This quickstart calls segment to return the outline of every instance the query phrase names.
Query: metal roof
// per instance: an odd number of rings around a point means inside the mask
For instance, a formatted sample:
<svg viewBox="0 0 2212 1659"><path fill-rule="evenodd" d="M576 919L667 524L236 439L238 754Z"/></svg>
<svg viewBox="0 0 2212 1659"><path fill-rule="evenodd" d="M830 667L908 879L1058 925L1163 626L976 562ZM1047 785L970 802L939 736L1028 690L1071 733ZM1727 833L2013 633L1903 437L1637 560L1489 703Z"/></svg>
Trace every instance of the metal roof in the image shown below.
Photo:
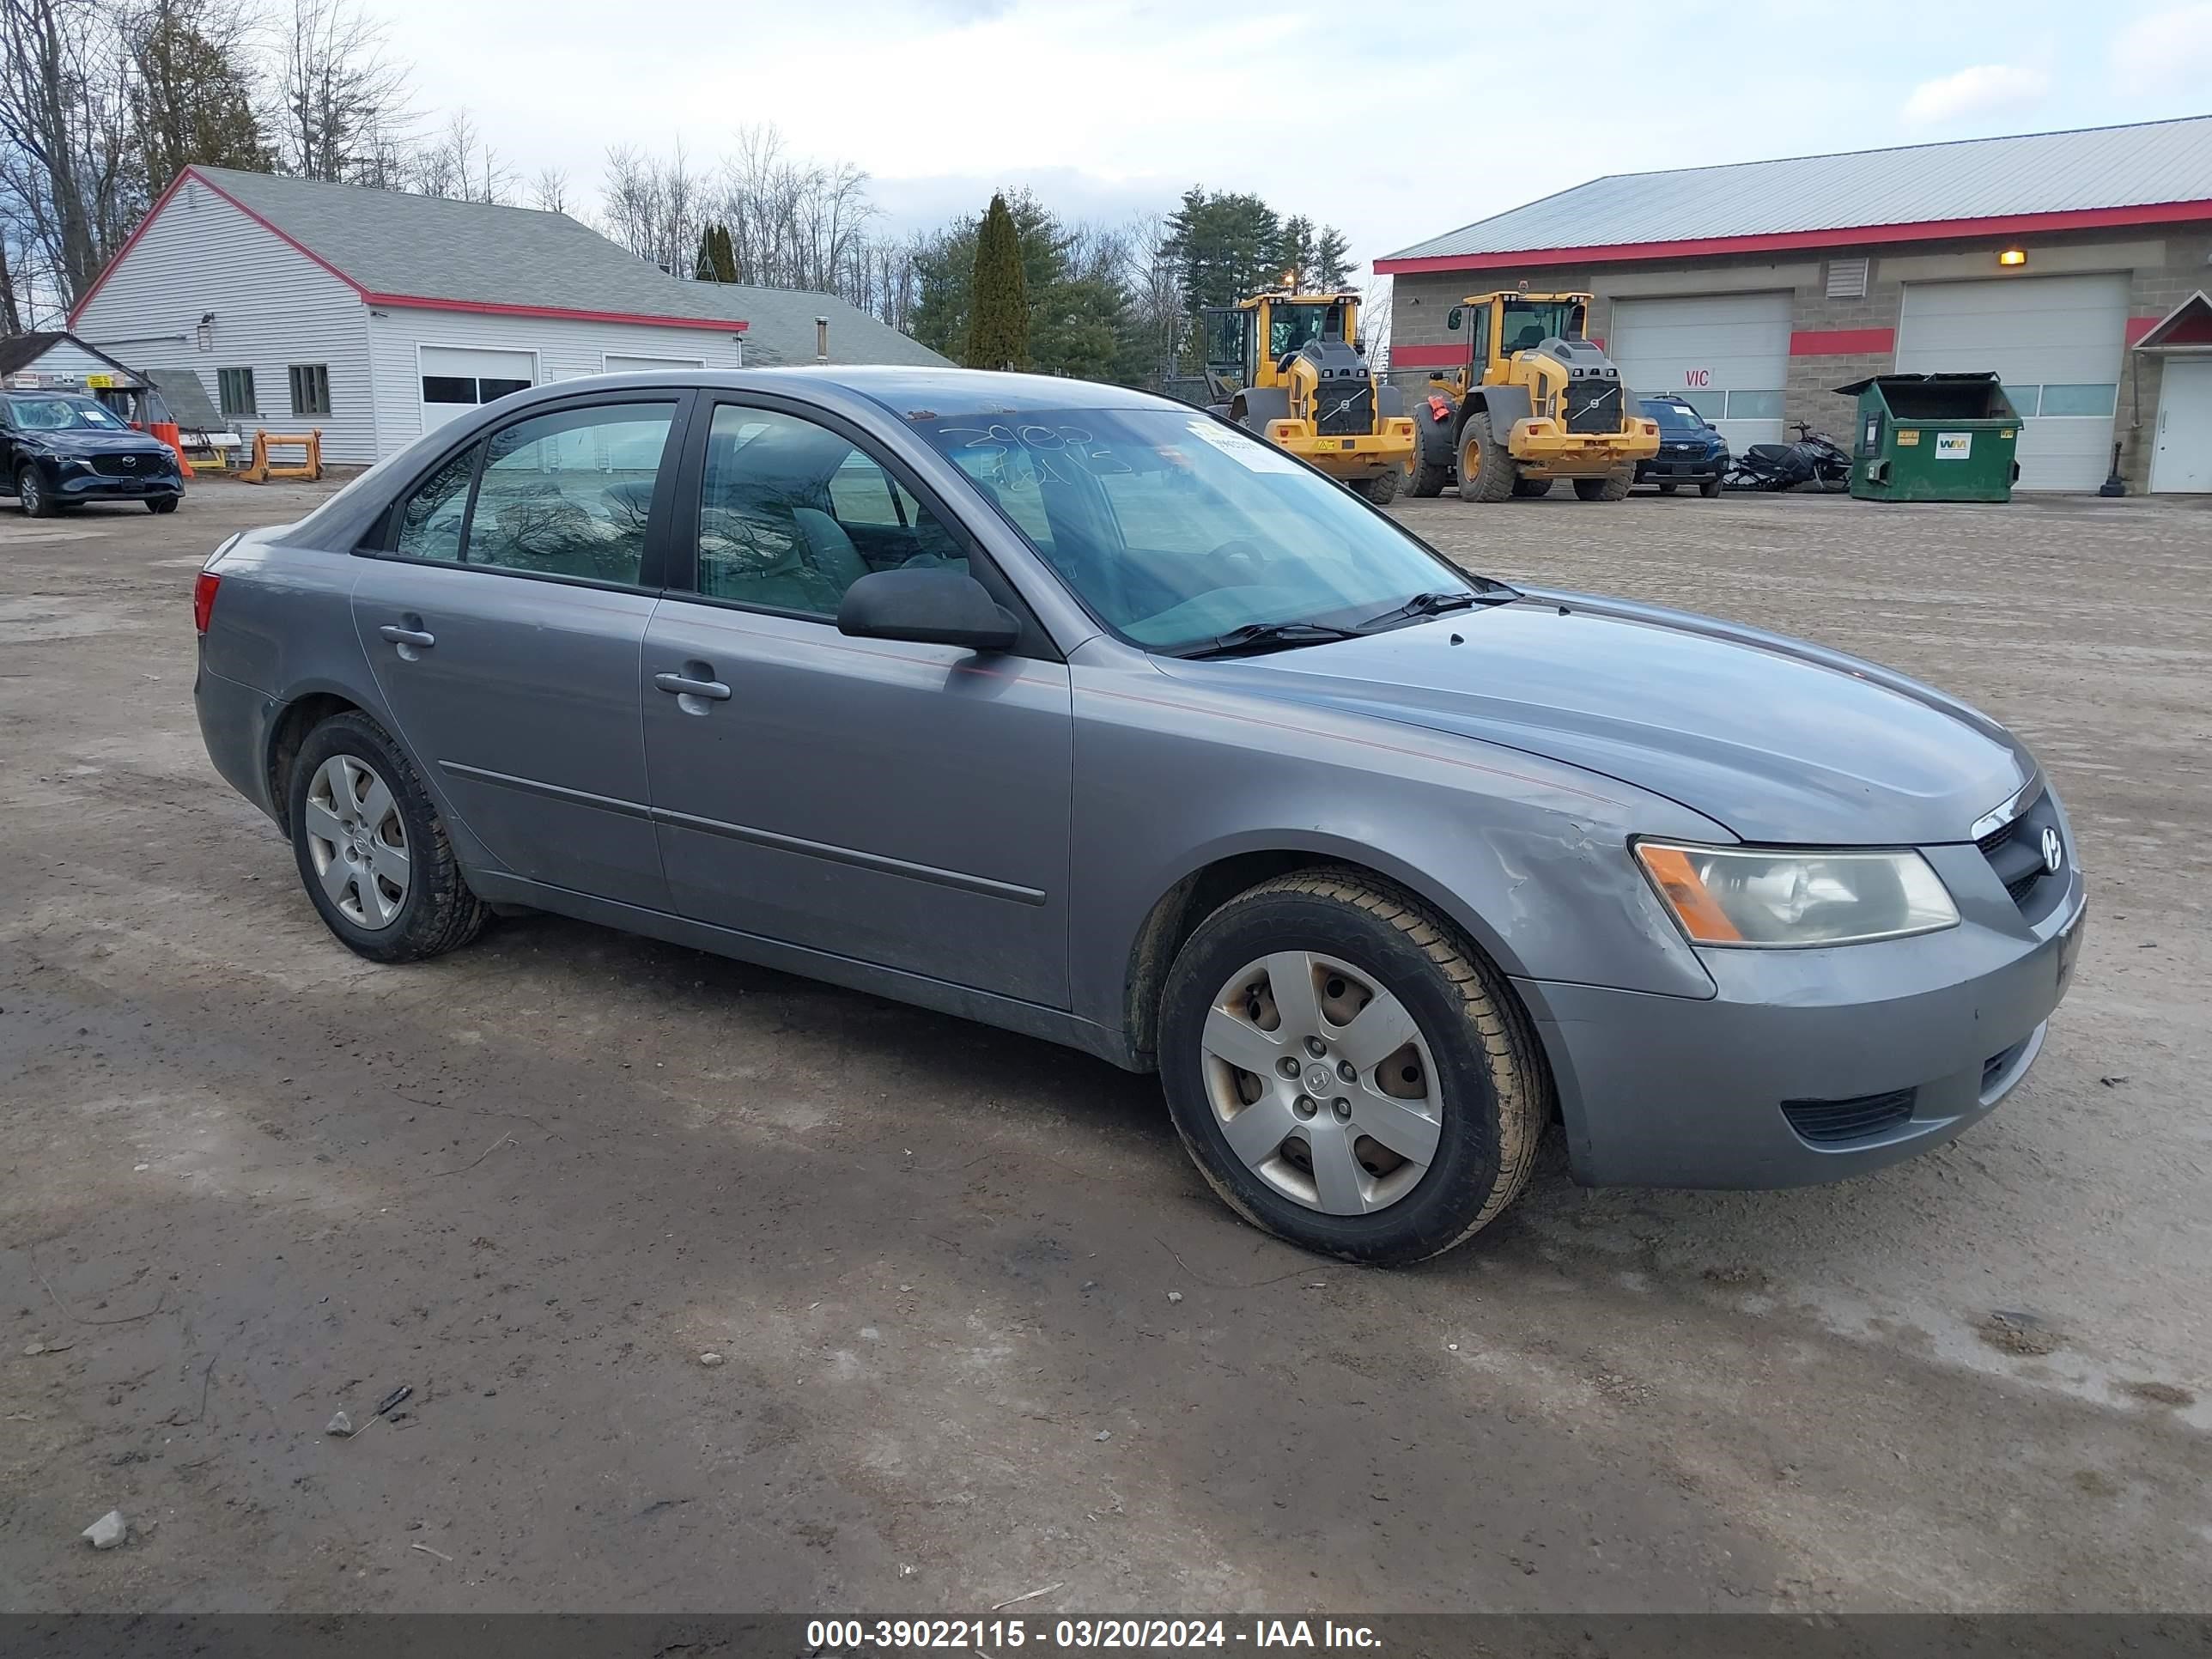
<svg viewBox="0 0 2212 1659"><path fill-rule="evenodd" d="M1853 228L1916 225L2212 201L2212 115L2130 125L1982 139L1640 173L1608 175L1407 247L1377 261L1378 270L1399 261L1532 252L1683 243Z"/></svg>
<svg viewBox="0 0 2212 1659"><path fill-rule="evenodd" d="M830 350L833 360L942 364L943 357L835 295L817 292L680 281L564 214L196 165L180 183L198 178L329 266L375 303L402 305L413 299L452 307L563 313L744 329L746 358L758 363L810 362L815 358L817 316L830 318Z"/></svg>

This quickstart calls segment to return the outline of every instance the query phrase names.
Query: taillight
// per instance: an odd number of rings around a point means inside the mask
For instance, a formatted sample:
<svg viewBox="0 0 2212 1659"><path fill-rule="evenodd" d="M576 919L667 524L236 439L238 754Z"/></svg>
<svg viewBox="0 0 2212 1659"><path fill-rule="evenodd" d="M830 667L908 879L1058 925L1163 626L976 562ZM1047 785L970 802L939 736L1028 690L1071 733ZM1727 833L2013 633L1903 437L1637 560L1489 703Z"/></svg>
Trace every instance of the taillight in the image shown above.
<svg viewBox="0 0 2212 1659"><path fill-rule="evenodd" d="M193 618L196 632L204 636L207 631L221 579L215 572L204 569L197 574L193 592Z"/></svg>

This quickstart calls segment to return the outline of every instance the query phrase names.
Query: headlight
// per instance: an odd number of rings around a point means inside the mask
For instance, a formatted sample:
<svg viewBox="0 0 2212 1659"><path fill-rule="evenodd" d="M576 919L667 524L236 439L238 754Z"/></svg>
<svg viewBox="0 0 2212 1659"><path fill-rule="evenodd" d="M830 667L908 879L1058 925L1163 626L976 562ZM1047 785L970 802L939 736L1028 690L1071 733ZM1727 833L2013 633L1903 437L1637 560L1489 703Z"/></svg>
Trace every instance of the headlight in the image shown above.
<svg viewBox="0 0 2212 1659"><path fill-rule="evenodd" d="M1634 850L1648 877L1692 940L1701 945L1775 947L1833 945L1910 936L1957 925L1960 915L1942 882L1921 854L1914 851L1846 851L1753 849L1639 842Z"/></svg>

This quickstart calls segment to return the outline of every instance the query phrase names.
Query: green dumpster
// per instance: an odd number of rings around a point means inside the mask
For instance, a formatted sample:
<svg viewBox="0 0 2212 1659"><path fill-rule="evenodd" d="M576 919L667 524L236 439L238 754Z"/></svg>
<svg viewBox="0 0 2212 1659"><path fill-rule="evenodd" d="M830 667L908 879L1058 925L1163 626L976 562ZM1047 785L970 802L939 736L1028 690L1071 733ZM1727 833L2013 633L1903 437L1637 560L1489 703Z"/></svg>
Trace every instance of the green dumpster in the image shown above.
<svg viewBox="0 0 2212 1659"><path fill-rule="evenodd" d="M1995 373L1881 374L1836 388L1838 393L1856 398L1857 423L1850 489L1856 499L1894 501L2008 501L2019 471L2014 457L2021 422Z"/></svg>

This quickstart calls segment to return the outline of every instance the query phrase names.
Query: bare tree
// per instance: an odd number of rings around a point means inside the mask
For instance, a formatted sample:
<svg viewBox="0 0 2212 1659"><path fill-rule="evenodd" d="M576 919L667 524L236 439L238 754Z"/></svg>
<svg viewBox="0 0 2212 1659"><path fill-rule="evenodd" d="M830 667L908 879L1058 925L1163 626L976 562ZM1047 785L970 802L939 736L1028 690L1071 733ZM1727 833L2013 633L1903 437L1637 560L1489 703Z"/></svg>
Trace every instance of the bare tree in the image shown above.
<svg viewBox="0 0 2212 1659"><path fill-rule="evenodd" d="M358 9L355 0L290 0L290 10L281 21L276 69L276 120L282 159L289 170L306 178L334 182L394 183L412 124L407 68L387 56L383 27ZM0 3L25 3L27 0L0 0Z"/></svg>
<svg viewBox="0 0 2212 1659"><path fill-rule="evenodd" d="M408 169L408 182L418 193L472 202L504 204L509 201L514 179L512 171L499 161L495 151L483 140L472 118L465 108L453 111L439 138L416 150Z"/></svg>
<svg viewBox="0 0 2212 1659"><path fill-rule="evenodd" d="M602 216L606 234L640 257L679 276L689 276L708 208L703 179L691 169L680 143L667 161L627 145L610 148L603 189Z"/></svg>
<svg viewBox="0 0 2212 1659"><path fill-rule="evenodd" d="M569 197L568 175L563 169L550 165L540 169L532 185L532 204L543 210L562 213L569 212L572 204Z"/></svg>
<svg viewBox="0 0 2212 1659"><path fill-rule="evenodd" d="M45 276L70 302L85 292L133 217L126 57L111 15L76 0L0 0L0 142L9 152L6 187Z"/></svg>

